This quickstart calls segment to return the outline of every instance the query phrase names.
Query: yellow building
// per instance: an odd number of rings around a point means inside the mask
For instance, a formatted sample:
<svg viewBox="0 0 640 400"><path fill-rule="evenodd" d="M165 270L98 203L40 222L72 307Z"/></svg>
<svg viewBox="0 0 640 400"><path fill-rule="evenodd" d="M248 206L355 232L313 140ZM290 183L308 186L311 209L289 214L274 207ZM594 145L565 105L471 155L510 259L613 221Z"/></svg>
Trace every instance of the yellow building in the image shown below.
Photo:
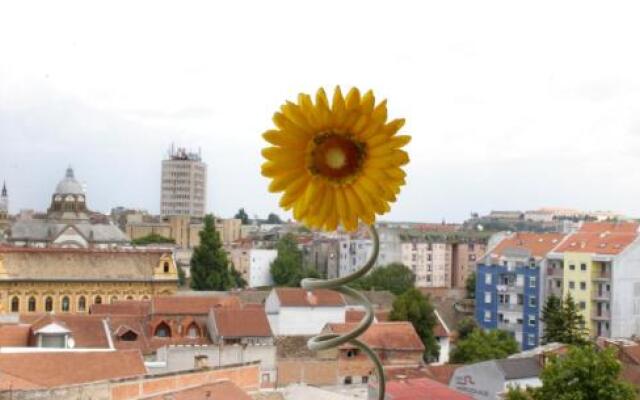
<svg viewBox="0 0 640 400"><path fill-rule="evenodd" d="M149 299L157 295L172 295L176 293L178 280L176 265L170 252L159 250L123 250L44 248L0 248L0 314L12 312L21 313L51 312L60 313L81 313L88 312L91 305L127 299Z"/></svg>
<svg viewBox="0 0 640 400"><path fill-rule="evenodd" d="M148 222L135 222L127 223L126 228L127 235L133 240L147 236L151 234L155 234L175 240L176 245L182 248L193 248L199 244L199 233L203 228L203 224L200 219L193 219L188 216L169 216L160 221ZM228 245L241 237L241 219L216 219L215 227L223 244Z"/></svg>

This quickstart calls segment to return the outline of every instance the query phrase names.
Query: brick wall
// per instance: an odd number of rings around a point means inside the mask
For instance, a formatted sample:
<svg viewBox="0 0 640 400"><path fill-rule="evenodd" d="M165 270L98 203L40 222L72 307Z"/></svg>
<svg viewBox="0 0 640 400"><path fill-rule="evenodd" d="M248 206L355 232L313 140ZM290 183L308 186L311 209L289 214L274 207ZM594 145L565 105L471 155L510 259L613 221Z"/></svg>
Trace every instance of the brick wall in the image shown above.
<svg viewBox="0 0 640 400"><path fill-rule="evenodd" d="M224 379L228 379L246 391L254 391L260 387L260 372L258 363L215 369L195 371L188 371L152 377L150 376L106 382L93 383L63 387L52 389L21 391L0 391L0 400L62 400L67 399L90 400L132 400L141 397L191 387Z"/></svg>
<svg viewBox="0 0 640 400"><path fill-rule="evenodd" d="M277 387L286 386L293 383L304 383L312 385L334 385L338 383L338 364L336 360L290 359L288 360L281 360L278 362L277 383Z"/></svg>

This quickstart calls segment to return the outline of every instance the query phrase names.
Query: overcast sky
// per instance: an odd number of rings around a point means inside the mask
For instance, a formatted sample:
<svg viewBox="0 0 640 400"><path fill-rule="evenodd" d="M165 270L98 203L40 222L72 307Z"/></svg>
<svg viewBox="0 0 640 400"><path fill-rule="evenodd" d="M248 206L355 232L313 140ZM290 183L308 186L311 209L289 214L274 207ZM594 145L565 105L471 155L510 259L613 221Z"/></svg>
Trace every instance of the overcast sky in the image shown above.
<svg viewBox="0 0 640 400"><path fill-rule="evenodd" d="M0 178L8 182L12 213L22 208L46 209L56 184L70 163L87 186L89 207L103 211L119 205L159 211L160 163L171 143L201 150L209 169L209 211L230 217L242 206L252 215L277 211L277 196L266 193L268 182L259 174L261 133L272 126L271 115L283 101L322 86L373 88L379 99L389 98L389 116L407 118L405 131L412 135L408 182L385 220L461 221L473 211L484 213L494 209L531 209L548 206L616 211L640 217L640 7L627 2L414 1L270 1L173 2L170 7L159 1L57 2L3 2L0 6Z"/></svg>

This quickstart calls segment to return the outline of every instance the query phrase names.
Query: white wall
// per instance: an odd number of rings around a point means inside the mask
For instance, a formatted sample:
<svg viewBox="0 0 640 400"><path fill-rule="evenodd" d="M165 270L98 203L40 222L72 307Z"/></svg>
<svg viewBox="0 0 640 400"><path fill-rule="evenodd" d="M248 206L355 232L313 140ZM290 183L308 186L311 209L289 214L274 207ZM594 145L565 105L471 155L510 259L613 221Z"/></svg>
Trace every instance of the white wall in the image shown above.
<svg viewBox="0 0 640 400"><path fill-rule="evenodd" d="M611 307L611 337L618 338L626 338L640 334L640 239L637 239L619 255L612 265L612 281L611 294L612 298Z"/></svg>
<svg viewBox="0 0 640 400"><path fill-rule="evenodd" d="M250 268L249 269L249 281L248 283L249 287L255 287L268 286L273 284L273 282L270 271L270 265L277 256L277 250L263 249L251 249L249 253Z"/></svg>
<svg viewBox="0 0 640 400"><path fill-rule="evenodd" d="M292 335L318 335L327 323L345 323L345 307L281 307L278 315L268 315L269 320L273 334L277 336Z"/></svg>

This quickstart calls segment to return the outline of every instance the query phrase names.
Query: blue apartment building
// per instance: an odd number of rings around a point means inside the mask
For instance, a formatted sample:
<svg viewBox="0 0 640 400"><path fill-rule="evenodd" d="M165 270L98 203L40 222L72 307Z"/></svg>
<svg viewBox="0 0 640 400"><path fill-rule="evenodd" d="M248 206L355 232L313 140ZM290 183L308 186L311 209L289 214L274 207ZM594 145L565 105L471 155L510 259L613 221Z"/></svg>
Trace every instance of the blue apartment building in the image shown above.
<svg viewBox="0 0 640 400"><path fill-rule="evenodd" d="M540 234L519 232L505 238L485 255L477 265L475 318L480 327L490 330L498 329L510 332L521 346L523 351L539 346L541 333L540 316L543 305L542 280L542 271L545 261L544 256L556 246L562 238L562 234Z"/></svg>

